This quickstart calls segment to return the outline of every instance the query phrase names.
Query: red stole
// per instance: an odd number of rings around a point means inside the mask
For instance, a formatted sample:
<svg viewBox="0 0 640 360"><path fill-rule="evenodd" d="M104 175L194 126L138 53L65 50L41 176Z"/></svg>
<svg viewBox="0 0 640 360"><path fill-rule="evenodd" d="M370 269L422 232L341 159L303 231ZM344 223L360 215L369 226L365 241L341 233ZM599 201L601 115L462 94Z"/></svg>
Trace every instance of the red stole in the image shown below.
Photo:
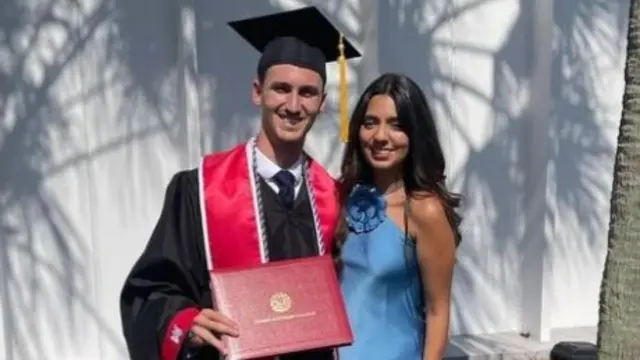
<svg viewBox="0 0 640 360"><path fill-rule="evenodd" d="M255 175L248 164L251 143L239 145L228 151L205 156L200 167L200 202L206 251L209 270L219 268L254 266L262 263L262 246L257 223L258 209L254 199ZM308 174L310 186L308 190L314 194L325 253L330 254L333 246L333 237L339 214L339 207L335 180L316 162L310 159Z"/></svg>

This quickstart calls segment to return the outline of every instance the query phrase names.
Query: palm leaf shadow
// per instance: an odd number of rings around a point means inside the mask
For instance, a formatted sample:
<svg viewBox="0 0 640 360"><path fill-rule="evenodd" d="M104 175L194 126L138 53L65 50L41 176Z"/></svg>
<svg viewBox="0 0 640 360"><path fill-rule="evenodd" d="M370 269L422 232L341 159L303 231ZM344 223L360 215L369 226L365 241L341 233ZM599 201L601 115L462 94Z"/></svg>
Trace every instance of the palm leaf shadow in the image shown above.
<svg viewBox="0 0 640 360"><path fill-rule="evenodd" d="M126 356L121 339L106 322L89 297L93 273L89 271L93 255L88 245L91 224L78 224L69 211L79 207L71 200L84 198L92 184L83 182L67 189L72 194L61 198L55 184L70 184L68 174L90 172L88 164L99 155L127 148L140 139L153 133L164 132L181 148L183 129L174 124L181 118L175 113L177 94L165 91L176 59L165 53L152 56L158 66L151 69L148 51L158 51L157 41L137 37L151 23L149 10L162 4L148 4L146 9L123 2L107 0L91 5L69 0L52 0L33 5L13 0L2 0L0 20L0 52L6 60L0 70L0 166L0 223L0 299L5 359L45 359L56 355L50 351L51 334L58 334L55 341L58 353L75 353L94 328L118 356ZM126 121L124 134L90 149L83 143L80 129L103 119L95 118L76 120L71 116L73 110L114 87L125 87L128 98L121 107L118 119ZM84 86L74 89L77 95L66 95L73 86L68 83L69 75L85 63L100 64L106 69L119 68L109 76L96 76L97 80L80 79ZM156 117L135 115L143 106L155 110ZM101 47L109 55L97 60L93 53ZM156 182L158 177L150 172L148 181ZM173 52L177 46L159 44ZM79 205L88 220L85 207L94 204ZM168 13L174 13L167 2ZM106 42L103 35L110 32ZM171 61L161 62L163 56ZM46 38L53 33L60 36Z"/></svg>
<svg viewBox="0 0 640 360"><path fill-rule="evenodd" d="M455 132L456 136L468 142L469 154L460 174L454 174L452 182L466 197L464 230L466 239L462 246L454 290L454 329L459 334L471 333L511 321L515 327L519 320L504 318L520 307L522 290L518 281L526 270L520 266L524 241L522 227L526 157L531 145L522 141L527 131L527 110L517 106L518 97L531 78L531 70L524 54L532 52L530 4L520 1L520 12L501 47L495 50L471 44L465 39L446 40L440 33L450 34L456 20L492 1L469 1L457 7L448 1L380 1L380 67L384 71L400 71L408 74L424 85L424 89L440 117L440 127ZM570 5L563 2L554 3L555 25L558 31L559 44L553 54L551 127L548 134L552 147L549 164L554 171L549 183L551 195L546 206L547 222L571 213L586 235L568 239L550 237L546 241L584 241L583 246L594 250L599 246L603 223L601 208L593 205L606 199L610 185L601 175L609 172L614 146L603 130L601 109L606 105L598 103L598 86L590 62L597 52L592 48L575 44L594 42L601 48L606 44L618 44L624 27L624 12L620 10L620 4L593 0ZM448 59L456 53L465 57L476 56L494 63L494 95L489 95L455 75ZM495 118L493 135L481 146L472 143L468 128L473 118L464 113L464 103L458 103L459 96L483 101L491 106ZM482 289L492 289L491 304L483 302ZM613 58L621 49L609 45L610 52L604 55ZM605 20L616 18L616 32ZM569 74L562 70L568 66L573 70ZM407 55L418 56L418 61L413 61ZM494 265L497 258L501 264ZM401 42L392 39L403 38Z"/></svg>

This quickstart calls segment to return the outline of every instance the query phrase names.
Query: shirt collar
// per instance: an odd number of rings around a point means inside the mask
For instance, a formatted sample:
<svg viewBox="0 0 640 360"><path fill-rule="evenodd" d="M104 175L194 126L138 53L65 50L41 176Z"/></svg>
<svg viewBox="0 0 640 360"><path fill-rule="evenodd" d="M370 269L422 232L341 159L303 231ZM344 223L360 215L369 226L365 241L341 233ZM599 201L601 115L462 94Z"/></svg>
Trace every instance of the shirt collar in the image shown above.
<svg viewBox="0 0 640 360"><path fill-rule="evenodd" d="M265 179L269 180L273 178L277 173L283 169L267 157L258 149L256 149L256 164L257 168L256 170L259 175ZM287 169L294 177L297 185L302 177L302 170L304 154L291 166Z"/></svg>

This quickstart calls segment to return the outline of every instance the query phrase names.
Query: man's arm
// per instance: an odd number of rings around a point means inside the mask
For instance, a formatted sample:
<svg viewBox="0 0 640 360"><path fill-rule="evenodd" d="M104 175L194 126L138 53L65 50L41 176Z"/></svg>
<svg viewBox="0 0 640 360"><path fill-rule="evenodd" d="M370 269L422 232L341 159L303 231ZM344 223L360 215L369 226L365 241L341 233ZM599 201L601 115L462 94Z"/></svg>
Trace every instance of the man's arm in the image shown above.
<svg viewBox="0 0 640 360"><path fill-rule="evenodd" d="M153 359L172 360L178 359L194 319L201 308L210 306L207 294L210 294L203 248L203 239L199 207L197 173L192 171L177 173L168 185L161 214L146 247L126 279L120 298L121 321L131 360Z"/></svg>

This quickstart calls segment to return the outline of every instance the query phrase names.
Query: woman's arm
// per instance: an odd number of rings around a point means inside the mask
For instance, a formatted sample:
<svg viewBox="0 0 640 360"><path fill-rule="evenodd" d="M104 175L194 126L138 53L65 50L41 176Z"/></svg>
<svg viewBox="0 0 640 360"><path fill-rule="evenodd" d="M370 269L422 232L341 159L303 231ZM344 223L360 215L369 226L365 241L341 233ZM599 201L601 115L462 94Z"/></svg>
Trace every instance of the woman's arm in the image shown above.
<svg viewBox="0 0 640 360"><path fill-rule="evenodd" d="M416 241L417 252L426 303L427 325L425 336L425 350L423 354L423 360L441 360L444 356L448 344L453 270L455 263L455 244L453 231L448 221L442 203L434 195L412 200L410 216Z"/></svg>

